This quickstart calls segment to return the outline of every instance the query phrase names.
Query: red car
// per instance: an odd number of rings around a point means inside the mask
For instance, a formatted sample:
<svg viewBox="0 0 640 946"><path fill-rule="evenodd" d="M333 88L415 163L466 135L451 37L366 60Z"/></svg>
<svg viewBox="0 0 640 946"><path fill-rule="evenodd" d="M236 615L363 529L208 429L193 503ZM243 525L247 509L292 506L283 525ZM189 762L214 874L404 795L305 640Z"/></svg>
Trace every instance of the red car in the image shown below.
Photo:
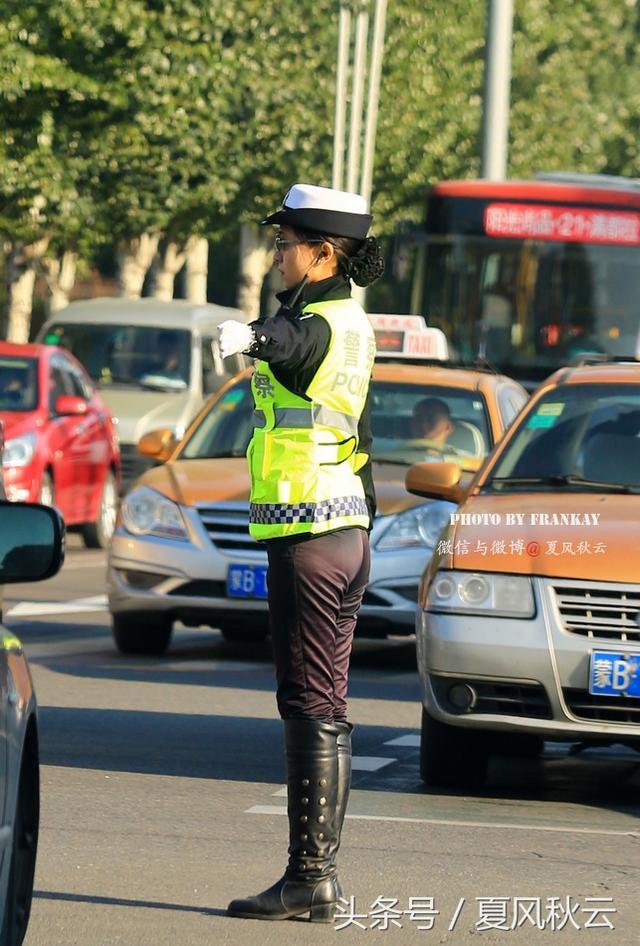
<svg viewBox="0 0 640 946"><path fill-rule="evenodd" d="M8 500L55 505L62 514L68 527L80 527L87 547L107 547L114 529L120 476L120 454L115 426L108 410L98 395L90 378L78 361L67 351L47 345L0 342L0 417L4 425L4 484Z"/></svg>

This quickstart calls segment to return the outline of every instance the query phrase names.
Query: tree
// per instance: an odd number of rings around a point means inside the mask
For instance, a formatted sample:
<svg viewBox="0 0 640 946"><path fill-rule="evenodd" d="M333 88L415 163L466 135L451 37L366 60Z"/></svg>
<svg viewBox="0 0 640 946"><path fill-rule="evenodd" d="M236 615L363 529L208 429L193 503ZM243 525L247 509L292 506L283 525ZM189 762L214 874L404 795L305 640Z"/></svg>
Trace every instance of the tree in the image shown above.
<svg viewBox="0 0 640 946"><path fill-rule="evenodd" d="M27 341L36 268L51 244L57 240L72 242L82 230L91 214L91 200L79 187L85 164L74 148L74 127L86 103L96 95L97 86L91 78L78 72L51 49L50 38L39 17L44 4L23 5L12 0L2 0L0 24L0 234L4 235L8 289L8 337L18 341ZM66 120L59 121L63 112Z"/></svg>

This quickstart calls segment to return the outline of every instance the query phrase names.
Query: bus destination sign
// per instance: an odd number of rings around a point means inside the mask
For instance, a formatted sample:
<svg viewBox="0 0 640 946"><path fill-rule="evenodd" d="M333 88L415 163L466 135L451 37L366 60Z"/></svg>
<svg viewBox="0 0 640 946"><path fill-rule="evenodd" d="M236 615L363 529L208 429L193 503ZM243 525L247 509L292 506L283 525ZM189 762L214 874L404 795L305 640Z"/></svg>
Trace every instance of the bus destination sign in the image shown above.
<svg viewBox="0 0 640 946"><path fill-rule="evenodd" d="M609 210L594 208L514 203L489 203L484 210L484 229L487 236L518 239L533 239L565 242L603 243L634 246L640 244L640 212Z"/></svg>

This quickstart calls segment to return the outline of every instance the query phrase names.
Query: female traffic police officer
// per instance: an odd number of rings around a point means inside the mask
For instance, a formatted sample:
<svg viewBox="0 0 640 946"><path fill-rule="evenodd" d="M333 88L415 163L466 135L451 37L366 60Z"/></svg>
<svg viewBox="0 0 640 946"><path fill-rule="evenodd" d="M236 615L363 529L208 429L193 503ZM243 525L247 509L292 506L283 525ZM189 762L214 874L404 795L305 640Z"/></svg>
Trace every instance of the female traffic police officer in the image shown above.
<svg viewBox="0 0 640 946"><path fill-rule="evenodd" d="M284 722L288 788L289 860L284 876L258 896L231 901L228 914L261 919L286 919L308 913L311 921L330 922L342 892L337 879L335 861L349 791L351 771L351 727L346 718L348 665L356 618L369 575L368 531L376 507L369 460L368 390L375 351L374 333L362 308L350 295L350 278L363 287L381 275L384 267L375 238L366 238L371 221L365 200L359 195L298 183L288 191L281 209L261 222L277 225L274 260L286 289L277 296L282 305L274 318L251 323L225 322L219 328L222 356L244 351L258 359L252 382L255 405L255 430L248 452L251 480L250 533L267 546L269 615L276 667L278 709Z"/></svg>

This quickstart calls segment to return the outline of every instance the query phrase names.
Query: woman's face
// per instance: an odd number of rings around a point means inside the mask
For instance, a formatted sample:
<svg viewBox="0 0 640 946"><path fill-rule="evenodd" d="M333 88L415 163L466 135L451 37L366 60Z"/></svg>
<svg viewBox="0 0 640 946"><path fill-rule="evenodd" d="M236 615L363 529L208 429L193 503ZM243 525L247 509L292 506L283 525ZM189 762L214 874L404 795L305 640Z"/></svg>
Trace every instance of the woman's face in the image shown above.
<svg viewBox="0 0 640 946"><path fill-rule="evenodd" d="M300 237L291 227L281 226L275 234L275 239L280 245L279 249L277 244L274 250L274 264L277 268L282 278L284 289L294 288L307 274L309 282L321 280L332 274L331 269L327 272L327 265L326 248L331 246L321 241L316 243L300 242Z"/></svg>

